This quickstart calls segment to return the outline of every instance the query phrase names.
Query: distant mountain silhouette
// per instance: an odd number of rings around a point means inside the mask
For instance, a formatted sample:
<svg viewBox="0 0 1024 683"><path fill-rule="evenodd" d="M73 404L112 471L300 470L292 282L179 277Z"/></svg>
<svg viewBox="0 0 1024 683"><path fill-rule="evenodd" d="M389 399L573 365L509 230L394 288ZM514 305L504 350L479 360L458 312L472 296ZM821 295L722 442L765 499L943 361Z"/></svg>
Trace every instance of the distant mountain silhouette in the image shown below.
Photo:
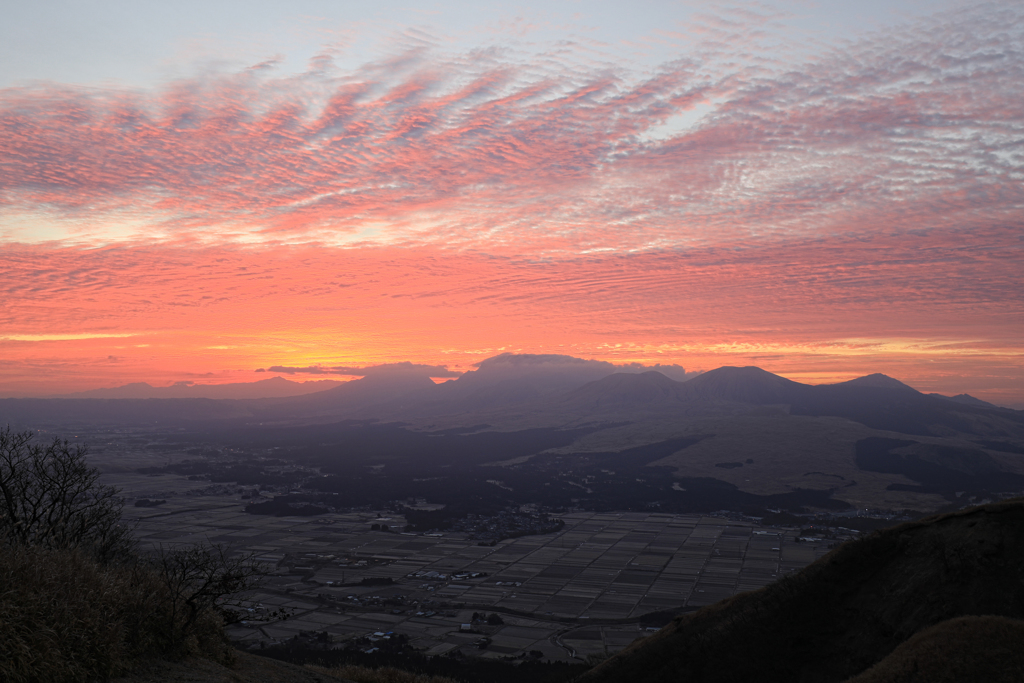
<svg viewBox="0 0 1024 683"><path fill-rule="evenodd" d="M608 376L617 370L613 364L601 361L590 361L559 354L502 354L481 362L476 370L468 372L456 380L440 386L430 410L432 414L459 413L471 411L500 410L570 391L584 384Z"/></svg>
<svg viewBox="0 0 1024 683"><path fill-rule="evenodd" d="M946 645L943 651L930 650L918 639L874 675L857 681L942 681L955 679L887 676L922 654L934 659L946 659L948 667L978 655L968 650L979 645L972 633L978 628L993 635L992 647L1005 647L1019 637L1024 610L1024 501L1018 499L900 525L846 544L799 572L756 591L741 594L676 619L658 633L633 645L582 677L585 683L698 683L744 681L767 683L841 683L879 663L922 630L971 614L1009 618L999 622L981 619L944 626L962 635L960 643L934 631L924 637ZM993 662L996 679L971 675L961 681L1021 680L1004 675L1021 667L1021 647L1014 647L1007 662Z"/></svg>
<svg viewBox="0 0 1024 683"><path fill-rule="evenodd" d="M806 394L812 387L782 377L753 366L741 367L726 366L705 373L685 383L684 394L692 400L717 401L727 401L756 404L787 404Z"/></svg>
<svg viewBox="0 0 1024 683"><path fill-rule="evenodd" d="M540 405L545 401L572 391L586 384L615 374L637 375L656 371L639 364L616 365L603 361L587 360L559 354L518 354L504 353L479 363L476 370L466 372L456 380L443 383L428 391L424 391L377 406L393 418L434 416L505 410ZM655 365L659 372L668 372L679 378L687 378L682 367Z"/></svg>
<svg viewBox="0 0 1024 683"><path fill-rule="evenodd" d="M951 397L936 393L930 393L929 396L943 399L966 405L994 408L999 408L999 406L982 400L965 393L956 395Z"/></svg>
<svg viewBox="0 0 1024 683"><path fill-rule="evenodd" d="M614 420L648 419L652 416L734 414L744 406L776 405L796 416L845 418L874 429L914 435L943 436L959 433L971 436L1006 438L1024 432L1024 412L995 407L967 397L947 398L923 394L894 379L878 373L839 384L813 386L793 381L755 367L722 367L681 382L638 365L619 366L560 355L502 354L480 363L477 369L439 386L430 379L428 371L415 366L392 368L324 390L295 396L216 400L203 398L91 399L0 399L0 421L32 425L95 420L103 424L164 424L219 420L322 422L334 419L376 419L398 421L443 417L448 421L469 420L466 424L493 423L496 416L513 411L523 419L550 420L553 416L570 421L588 418L593 412ZM278 391L295 383L277 378L226 389ZM120 391L197 391L197 387L151 387L131 384ZM677 365L662 368L685 377Z"/></svg>
<svg viewBox="0 0 1024 683"><path fill-rule="evenodd" d="M991 422L980 418L983 413L995 413L993 409L962 404L926 395L906 388L845 383L817 386L793 402L789 411L795 415L843 417L876 429L899 432L907 434L941 436L949 434L951 430L970 434L993 433ZM1024 414L1000 411L997 420L1006 420L1024 425Z"/></svg>
<svg viewBox="0 0 1024 683"><path fill-rule="evenodd" d="M856 386L873 387L902 390L917 392L917 390L893 378L881 373L875 373L864 376L851 380L833 385L831 386Z"/></svg>
<svg viewBox="0 0 1024 683"><path fill-rule="evenodd" d="M680 401L680 389L687 384L674 381L655 371L650 371L639 374L617 373L587 384L570 392L561 399L563 404L581 410L620 409L653 404L676 403Z"/></svg>
<svg viewBox="0 0 1024 683"><path fill-rule="evenodd" d="M56 396L51 398L84 399L88 398L115 399L186 398L243 399L269 398L295 396L324 391L345 383L333 380L318 380L302 382L291 381L280 377L274 377L253 382L220 384L210 385L181 382L165 387L156 387L144 382L132 383L118 387L99 389Z"/></svg>
<svg viewBox="0 0 1024 683"><path fill-rule="evenodd" d="M548 403L552 410L568 407L578 410L607 410L613 406L625 417L631 409L649 410L656 406L663 411L680 404L700 404L706 406L717 404L783 405L794 415L846 418L872 428L916 435L946 436L952 431L982 435L997 435L1008 429L1015 432L1024 429L1024 413L988 406L925 395L899 381L881 374L875 374L842 383L827 385L807 385L790 380L756 367L723 367L702 374L685 382L675 382L663 377L613 375L570 392L562 399Z"/></svg>
<svg viewBox="0 0 1024 683"><path fill-rule="evenodd" d="M33 427L59 425L67 427L75 425L104 426L126 425L141 426L159 426L176 425L184 423L251 419L253 415L240 401L199 398L177 399L30 399L0 399L0 423Z"/></svg>
<svg viewBox="0 0 1024 683"><path fill-rule="evenodd" d="M608 410L612 408L625 411L638 407L648 408L657 406L663 409L685 403L788 404L814 388L781 377L755 367L722 367L702 374L685 382L674 381L657 372L648 372L640 374L614 374L583 386L570 392L560 399L562 404L578 410Z"/></svg>
<svg viewBox="0 0 1024 683"><path fill-rule="evenodd" d="M417 405L432 396L437 387L426 371L410 370L374 374L355 380L349 381L328 390L294 397L243 402L253 414L269 419L305 418L325 415L334 416L344 416L372 414L375 408L383 406L382 413L400 412L405 404Z"/></svg>

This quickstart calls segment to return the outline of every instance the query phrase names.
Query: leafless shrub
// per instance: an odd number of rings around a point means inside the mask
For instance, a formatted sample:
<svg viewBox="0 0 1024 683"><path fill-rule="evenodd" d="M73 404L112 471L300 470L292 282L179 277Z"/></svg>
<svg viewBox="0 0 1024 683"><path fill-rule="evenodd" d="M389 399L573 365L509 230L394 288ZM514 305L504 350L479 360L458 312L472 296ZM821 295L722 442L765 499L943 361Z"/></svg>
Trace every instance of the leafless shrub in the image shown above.
<svg viewBox="0 0 1024 683"><path fill-rule="evenodd" d="M233 621L236 617L230 607L239 606L248 592L258 587L266 573L251 553L234 557L222 546L193 545L174 549L161 549L150 558L164 593L162 609L167 613L163 623L164 637L170 649L179 649L195 636L202 620L216 613L222 620Z"/></svg>
<svg viewBox="0 0 1024 683"><path fill-rule="evenodd" d="M128 555L133 547L132 528L121 522L123 503L116 488L98 483L99 471L86 462L87 449L57 438L45 446L33 443L34 432L12 432L9 426L0 431L0 542L10 546L37 547L56 549L81 549L89 551L103 562Z"/></svg>
<svg viewBox="0 0 1024 683"><path fill-rule="evenodd" d="M120 522L123 502L115 488L99 483L99 471L86 463L86 449L58 439L45 446L33 443L33 432L13 433L9 427L0 431L0 681L76 681L104 679L128 670L141 658L201 655L224 661L231 657L223 632L224 619L233 615L229 608L259 583L264 573L252 554L235 557L222 547L201 545L162 550L149 556L139 554L131 536L133 528Z"/></svg>

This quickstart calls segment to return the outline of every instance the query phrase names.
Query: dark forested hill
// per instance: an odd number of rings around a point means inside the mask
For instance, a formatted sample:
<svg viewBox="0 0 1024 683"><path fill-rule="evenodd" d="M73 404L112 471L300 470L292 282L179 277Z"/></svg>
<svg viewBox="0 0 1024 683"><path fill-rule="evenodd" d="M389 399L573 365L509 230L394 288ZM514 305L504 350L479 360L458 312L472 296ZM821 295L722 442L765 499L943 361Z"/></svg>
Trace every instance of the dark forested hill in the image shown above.
<svg viewBox="0 0 1024 683"><path fill-rule="evenodd" d="M985 629L1004 634L993 641L994 647L1020 631L1019 622L976 621L948 627L961 634L959 642L940 630L921 641L910 641L918 633L952 619L974 615L993 615L1015 620L1024 619L1024 500L1017 499L908 523L847 543L802 571L759 590L740 595L679 618L653 636L616 655L583 678L588 683L701 683L747 681L790 683L838 683L861 674L907 644L887 666L890 671L928 651L951 662L973 654L956 648L977 646L974 630ZM925 681L924 677L886 678L883 670L863 681ZM936 642L947 643L940 653L928 648Z"/></svg>

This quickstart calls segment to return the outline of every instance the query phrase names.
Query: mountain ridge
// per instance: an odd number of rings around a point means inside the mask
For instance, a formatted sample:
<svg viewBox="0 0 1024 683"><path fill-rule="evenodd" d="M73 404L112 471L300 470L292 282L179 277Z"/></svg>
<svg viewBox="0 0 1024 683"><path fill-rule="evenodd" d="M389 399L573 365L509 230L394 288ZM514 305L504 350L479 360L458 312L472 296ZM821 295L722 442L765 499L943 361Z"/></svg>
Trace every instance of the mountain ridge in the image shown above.
<svg viewBox="0 0 1024 683"><path fill-rule="evenodd" d="M733 366L724 366L703 374L686 383L685 392L693 398L707 400L721 400L762 405L771 404L789 403L813 386L793 381L754 366L737 367Z"/></svg>
<svg viewBox="0 0 1024 683"><path fill-rule="evenodd" d="M280 377L274 377L255 381L207 385L188 382L178 382L166 387L157 387L145 382L136 382L116 387L95 389L86 391L50 396L42 398L74 399L142 399L175 398L206 398L219 400L269 398L281 398L325 391L345 383L334 380L311 380L304 382L297 382Z"/></svg>
<svg viewBox="0 0 1024 683"><path fill-rule="evenodd" d="M920 393L919 391L900 381L881 373L874 373L843 382L834 384L829 386L866 386L910 391Z"/></svg>
<svg viewBox="0 0 1024 683"><path fill-rule="evenodd" d="M680 383L656 370L605 373L611 364L559 356L502 355L453 381L435 385L427 373L414 370L370 375L326 389L294 396L235 399L183 398L117 399L113 398L0 399L0 418L29 424L59 420L139 421L152 424L229 419L275 421L351 419L422 420L446 416L447 421L493 422L494 416L514 414L525 420L582 419L592 413L629 419L697 412L735 411L745 406L772 406L794 415L843 417L876 429L918 435L973 434L979 436L1001 436L1006 429L997 425L1006 422L1024 427L1024 413L973 401L923 394L894 379L878 373L838 384L810 385L794 381L753 366L716 368ZM289 380L269 379L276 387Z"/></svg>

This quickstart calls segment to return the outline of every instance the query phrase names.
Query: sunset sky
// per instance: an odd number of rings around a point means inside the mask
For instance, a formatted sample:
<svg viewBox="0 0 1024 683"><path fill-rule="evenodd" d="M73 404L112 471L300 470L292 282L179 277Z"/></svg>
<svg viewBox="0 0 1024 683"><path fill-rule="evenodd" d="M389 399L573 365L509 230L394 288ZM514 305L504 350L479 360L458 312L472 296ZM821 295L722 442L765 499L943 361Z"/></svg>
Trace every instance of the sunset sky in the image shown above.
<svg viewBox="0 0 1024 683"><path fill-rule="evenodd" d="M53 1L7 4L0 27L0 396L46 395L146 381L156 385L256 381L258 368L360 366L411 360L460 372L499 352L560 353L621 363L678 364L690 371L751 364L799 381L820 384L880 371L922 389L1024 406L1024 2L877 1L705 2L543 2Z"/></svg>

